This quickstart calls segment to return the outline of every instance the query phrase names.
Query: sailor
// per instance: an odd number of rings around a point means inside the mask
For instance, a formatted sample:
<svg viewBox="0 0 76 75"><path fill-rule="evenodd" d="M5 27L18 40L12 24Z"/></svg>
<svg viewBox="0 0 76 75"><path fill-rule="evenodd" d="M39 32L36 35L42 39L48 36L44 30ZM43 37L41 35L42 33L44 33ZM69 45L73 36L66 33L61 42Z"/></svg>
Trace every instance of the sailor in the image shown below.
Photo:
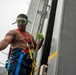
<svg viewBox="0 0 76 75"><path fill-rule="evenodd" d="M0 51L3 50L10 44L9 58L8 56L9 59L11 55L11 54L15 53L12 51L16 51L14 52L19 51L23 51L24 53L28 52L28 50L29 48L35 50L37 44L35 40L34 39L34 38L30 33L26 31L26 27L29 21L27 15L26 15L22 13L23 14L20 14L18 15L15 23L17 23L17 27L19 27L17 29L9 30L8 33L7 32L3 40L0 41ZM38 49L40 49L43 43L44 39L43 35L41 33L37 33L37 38L40 39L38 45ZM12 75L14 74L10 74L10 73L7 75ZM21 75L20 73L19 75Z"/></svg>

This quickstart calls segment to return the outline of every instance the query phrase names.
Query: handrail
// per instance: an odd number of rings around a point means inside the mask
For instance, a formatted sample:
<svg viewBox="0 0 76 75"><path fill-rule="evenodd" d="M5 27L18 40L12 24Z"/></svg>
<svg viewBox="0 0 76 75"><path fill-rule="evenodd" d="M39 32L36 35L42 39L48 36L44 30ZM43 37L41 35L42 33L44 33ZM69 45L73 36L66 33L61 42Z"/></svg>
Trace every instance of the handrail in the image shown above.
<svg viewBox="0 0 76 75"><path fill-rule="evenodd" d="M48 11L46 11L48 4L48 0L45 0L42 11L42 14L40 19L39 26L37 32L40 32L41 34L42 30L44 21L45 18L47 13L46 12ZM35 59L36 59L38 50L38 44L36 47L35 53L34 57L35 55ZM39 40L36 38L37 43L39 43Z"/></svg>
<svg viewBox="0 0 76 75"><path fill-rule="evenodd" d="M40 29L40 33L42 31L44 20L47 13L46 9L47 9L48 4L48 0L45 0L42 11L42 13L39 24L38 31L37 31L38 33ZM39 27L42 26L41 28Z"/></svg>
<svg viewBox="0 0 76 75"><path fill-rule="evenodd" d="M30 33L31 35L33 32L33 30L35 25L35 21L37 16L37 12L40 4L40 0L38 2L38 4L36 10L35 15L32 26Z"/></svg>

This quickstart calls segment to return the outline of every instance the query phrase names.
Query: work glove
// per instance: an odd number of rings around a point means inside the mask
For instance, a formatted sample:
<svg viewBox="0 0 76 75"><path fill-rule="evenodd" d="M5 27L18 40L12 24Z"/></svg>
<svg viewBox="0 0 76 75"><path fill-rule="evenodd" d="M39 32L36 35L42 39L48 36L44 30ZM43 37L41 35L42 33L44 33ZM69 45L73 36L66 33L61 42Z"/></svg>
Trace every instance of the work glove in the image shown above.
<svg viewBox="0 0 76 75"><path fill-rule="evenodd" d="M44 36L40 33L38 31L36 35L37 39L41 39L44 40Z"/></svg>

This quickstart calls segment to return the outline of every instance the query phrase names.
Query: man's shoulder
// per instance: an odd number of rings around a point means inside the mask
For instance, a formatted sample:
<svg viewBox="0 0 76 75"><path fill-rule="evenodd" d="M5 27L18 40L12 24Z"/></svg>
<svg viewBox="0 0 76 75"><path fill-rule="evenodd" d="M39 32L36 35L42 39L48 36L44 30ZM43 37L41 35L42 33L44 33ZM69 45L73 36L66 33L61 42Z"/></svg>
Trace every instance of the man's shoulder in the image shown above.
<svg viewBox="0 0 76 75"><path fill-rule="evenodd" d="M8 31L6 35L9 34L14 34L16 31L16 29L12 29Z"/></svg>

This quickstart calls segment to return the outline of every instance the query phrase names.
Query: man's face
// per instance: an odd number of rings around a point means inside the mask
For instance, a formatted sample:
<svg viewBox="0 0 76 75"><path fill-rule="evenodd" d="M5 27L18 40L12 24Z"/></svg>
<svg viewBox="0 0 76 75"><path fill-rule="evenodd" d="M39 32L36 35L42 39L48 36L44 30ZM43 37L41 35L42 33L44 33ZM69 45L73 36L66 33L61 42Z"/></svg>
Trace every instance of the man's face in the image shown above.
<svg viewBox="0 0 76 75"><path fill-rule="evenodd" d="M27 23L28 23L27 19L26 19L22 17L18 17L16 21L19 29L22 31L25 31Z"/></svg>

